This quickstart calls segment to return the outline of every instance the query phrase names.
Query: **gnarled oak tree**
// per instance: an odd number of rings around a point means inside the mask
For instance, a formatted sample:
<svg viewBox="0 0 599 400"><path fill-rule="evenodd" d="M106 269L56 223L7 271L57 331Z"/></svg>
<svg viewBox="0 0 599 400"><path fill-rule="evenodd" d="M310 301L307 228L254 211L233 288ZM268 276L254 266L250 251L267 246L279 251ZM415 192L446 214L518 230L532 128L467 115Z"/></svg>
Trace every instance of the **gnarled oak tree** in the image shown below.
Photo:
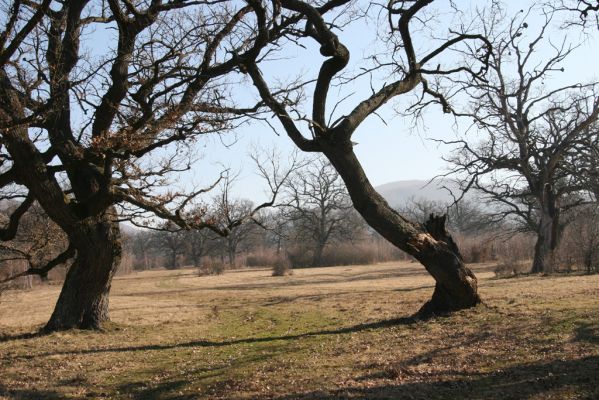
<svg viewBox="0 0 599 400"><path fill-rule="evenodd" d="M251 28L254 8L239 2L219 0L188 0L27 1L15 0L4 4L4 28L0 33L0 187L5 191L18 192L22 202L15 210L2 232L2 240L13 238L21 216L34 202L38 202L47 214L66 234L69 244L48 266L73 258L57 304L45 329L98 328L108 319L108 297L112 278L121 258L119 211L134 217L147 212L185 228L209 228L225 236L231 227L243 223L243 217L224 227L215 226L201 213L189 216L186 212L196 196L207 189L184 193L168 189L167 175L190 168L188 147L198 135L214 132L221 133L236 125L238 116L252 115L260 105L237 109L231 99L229 73L237 67L239 57L256 59L263 44L300 19L296 14L269 27L266 40ZM28 272L48 271L45 266Z"/></svg>
<svg viewBox="0 0 599 400"><path fill-rule="evenodd" d="M272 85L262 73L255 57L238 57L241 69L248 73L261 98L277 117L289 137L302 151L322 153L333 165L345 183L355 208L375 230L392 243L421 262L437 282L433 297L421 310L421 316L473 307L480 302L476 277L465 265L456 245L445 229L445 219L432 217L426 224L412 222L393 209L371 185L353 149L352 136L365 119L373 115L390 100L422 88L424 94L439 100L440 95L432 90L426 79L431 76L437 77L455 73L479 74L466 65L444 68L436 65L447 52L465 42L475 43L486 54L488 44L483 36L465 31L458 33L453 32L435 48L419 55L412 37L412 25L422 23L425 10L433 1L429 0L402 1L394 0L380 6L388 17L387 44L391 45L388 63L382 62L373 68L389 68L391 80L358 103L346 114L333 121L327 120L327 115L336 110L327 103L332 85L353 84L351 79L336 80L348 66L351 53L337 34L337 25L326 20L322 12L311 3L300 0L281 0L276 11L280 13L300 13L307 21L304 30L289 33L294 41L307 41L317 44L324 59L319 69L312 93L311 116L304 116L300 108L290 107L282 96L272 89ZM250 5L256 14L258 35L265 42L269 36L268 22L272 11L260 1L250 1ZM375 5L370 5L368 12L380 12ZM308 124L308 129L302 133L302 122ZM381 57L374 57L375 63Z"/></svg>

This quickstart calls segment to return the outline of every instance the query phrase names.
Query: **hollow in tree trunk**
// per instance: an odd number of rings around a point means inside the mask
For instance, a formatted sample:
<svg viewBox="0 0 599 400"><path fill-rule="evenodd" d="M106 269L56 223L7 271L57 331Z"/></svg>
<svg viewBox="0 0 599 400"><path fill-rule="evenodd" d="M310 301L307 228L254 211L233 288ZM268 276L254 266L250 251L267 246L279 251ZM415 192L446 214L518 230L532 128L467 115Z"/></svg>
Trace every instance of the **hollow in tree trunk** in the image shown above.
<svg viewBox="0 0 599 400"><path fill-rule="evenodd" d="M81 221L73 231L69 233L69 237L76 250L76 257L68 272L58 300L52 315L44 330L49 331L65 330L74 328L83 329L101 329L103 323L109 320L109 295L112 279L120 262L122 252L119 226L113 215L113 209L98 217L89 217Z"/></svg>

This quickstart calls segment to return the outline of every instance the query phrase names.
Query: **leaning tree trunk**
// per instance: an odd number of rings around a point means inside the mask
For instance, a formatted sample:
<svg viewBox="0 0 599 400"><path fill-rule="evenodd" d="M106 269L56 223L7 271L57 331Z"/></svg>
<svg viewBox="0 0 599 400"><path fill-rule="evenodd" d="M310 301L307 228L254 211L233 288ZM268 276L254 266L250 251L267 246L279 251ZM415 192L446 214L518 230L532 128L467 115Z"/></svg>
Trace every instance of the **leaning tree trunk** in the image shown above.
<svg viewBox="0 0 599 400"><path fill-rule="evenodd" d="M52 315L44 330L49 331L65 330L74 328L85 329L101 329L103 323L109 320L108 302L112 279L120 262L122 250L121 246L119 225L114 216L114 209L99 217L89 217L84 220L69 234L69 238L77 253L76 257L68 272L58 300Z"/></svg>
<svg viewBox="0 0 599 400"><path fill-rule="evenodd" d="M423 225L411 222L395 211L377 191L373 188L365 174L349 143L343 149L338 143L325 149L324 153L339 173L346 185L354 206L371 227L393 244L417 259L435 279L436 283L432 298L419 310L419 315L425 317L436 314L465 309L479 304L481 300L477 292L477 280L474 274L466 267L455 243L445 229L445 217L431 217L427 223Z"/></svg>

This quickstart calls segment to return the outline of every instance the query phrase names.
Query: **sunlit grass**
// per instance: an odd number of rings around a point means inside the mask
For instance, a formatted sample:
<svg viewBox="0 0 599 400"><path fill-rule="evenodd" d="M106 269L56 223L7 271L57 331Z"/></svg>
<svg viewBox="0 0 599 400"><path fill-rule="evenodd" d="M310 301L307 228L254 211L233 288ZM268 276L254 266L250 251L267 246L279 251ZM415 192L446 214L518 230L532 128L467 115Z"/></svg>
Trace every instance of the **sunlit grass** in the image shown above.
<svg viewBox="0 0 599 400"><path fill-rule="evenodd" d="M115 279L111 300L112 323L101 333L73 331L29 338L18 336L36 331L50 315L59 286L5 294L0 303L0 383L0 398L118 398L163 399L207 398L236 399L436 398L559 399L599 398L596 380L599 375L599 276L535 277L495 280L489 266L476 266L485 306L424 322L408 319L432 293L433 280L416 264L362 266L297 270L293 276L271 278L269 270L232 271L221 276L197 277L193 270L143 272Z"/></svg>

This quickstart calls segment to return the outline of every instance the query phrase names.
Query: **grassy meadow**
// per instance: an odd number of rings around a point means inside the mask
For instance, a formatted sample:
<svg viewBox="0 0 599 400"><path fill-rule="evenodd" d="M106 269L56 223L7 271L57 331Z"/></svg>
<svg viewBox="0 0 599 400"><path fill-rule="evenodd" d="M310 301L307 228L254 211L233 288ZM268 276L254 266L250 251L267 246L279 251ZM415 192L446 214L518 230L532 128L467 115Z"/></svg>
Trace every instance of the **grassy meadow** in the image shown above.
<svg viewBox="0 0 599 400"><path fill-rule="evenodd" d="M197 399L599 399L599 276L562 276L495 279L491 265L473 265L485 304L474 309L423 322L409 318L432 293L433 281L418 263L388 264L296 270L292 276L272 277L269 269L231 270L220 276L198 277L193 269L141 272L115 278L111 299L111 322L103 332L69 331L43 336L31 335L48 319L60 288L52 285L28 291L9 291L0 296L0 399Z"/></svg>

